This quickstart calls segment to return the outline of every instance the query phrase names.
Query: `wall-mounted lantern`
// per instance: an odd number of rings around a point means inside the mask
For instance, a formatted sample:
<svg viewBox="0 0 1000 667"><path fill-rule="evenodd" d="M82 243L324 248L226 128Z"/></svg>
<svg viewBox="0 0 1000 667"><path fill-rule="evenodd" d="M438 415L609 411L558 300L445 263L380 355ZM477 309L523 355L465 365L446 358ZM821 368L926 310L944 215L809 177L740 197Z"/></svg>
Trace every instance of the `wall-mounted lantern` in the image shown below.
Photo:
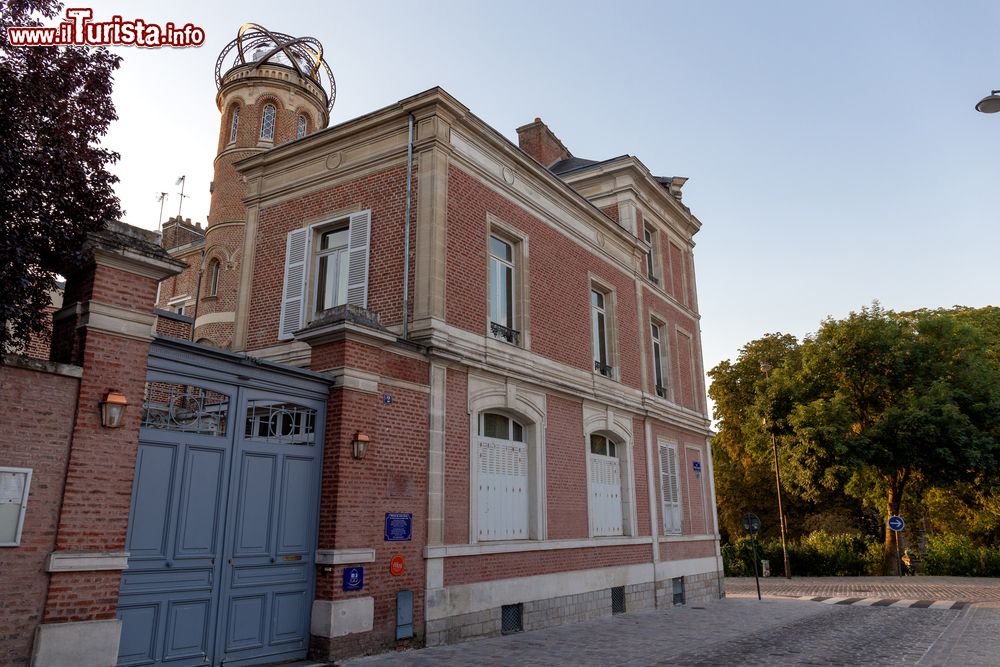
<svg viewBox="0 0 1000 667"><path fill-rule="evenodd" d="M363 459L366 457L368 446L370 442L370 437L367 435L359 431L354 434L351 444L351 451L353 459Z"/></svg>
<svg viewBox="0 0 1000 667"><path fill-rule="evenodd" d="M128 405L128 400L122 393L113 390L108 392L100 403L101 415L101 425L107 428L117 428L122 427L125 409Z"/></svg>

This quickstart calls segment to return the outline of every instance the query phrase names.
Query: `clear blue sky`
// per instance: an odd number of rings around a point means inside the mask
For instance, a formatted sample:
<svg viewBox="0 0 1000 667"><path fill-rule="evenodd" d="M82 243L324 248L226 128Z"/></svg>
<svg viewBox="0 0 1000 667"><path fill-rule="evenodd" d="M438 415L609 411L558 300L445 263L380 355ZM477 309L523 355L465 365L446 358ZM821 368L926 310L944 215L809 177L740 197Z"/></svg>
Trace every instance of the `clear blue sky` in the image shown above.
<svg viewBox="0 0 1000 667"><path fill-rule="evenodd" d="M117 78L115 98L120 118L106 142L121 153L119 194L129 223L154 229L158 217L157 191L171 192L165 215L177 213L176 177L189 176L184 215L204 222L219 122L213 76L215 57L245 20L287 33L316 36L323 42L339 87L332 123L341 122L439 84L513 141L516 127L539 115L577 156L599 160L629 152L659 175L688 176L684 200L704 224L695 247L706 370L735 354L744 343L772 330L807 335L827 316L841 317L876 298L892 309L997 304L1000 170L1000 116L975 113L973 104L1000 84L1000 2L626 2L386 2L144 2L99 0L93 5L96 20L116 14L159 22L193 23L207 30L206 46L187 50L120 48L125 60Z"/></svg>

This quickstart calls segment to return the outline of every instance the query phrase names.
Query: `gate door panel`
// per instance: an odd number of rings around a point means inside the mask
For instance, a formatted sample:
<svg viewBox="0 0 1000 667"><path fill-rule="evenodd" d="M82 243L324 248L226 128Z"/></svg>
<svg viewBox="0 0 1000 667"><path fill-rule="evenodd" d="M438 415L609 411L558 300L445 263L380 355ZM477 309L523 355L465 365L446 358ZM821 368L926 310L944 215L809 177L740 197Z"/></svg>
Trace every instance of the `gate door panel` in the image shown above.
<svg viewBox="0 0 1000 667"><path fill-rule="evenodd" d="M318 418L323 405L253 393L246 396L243 428L236 439L230 500L231 511L223 587L224 632L219 649L227 665L249 664L265 656L308 649L316 532L318 523L319 463Z"/></svg>
<svg viewBox="0 0 1000 667"><path fill-rule="evenodd" d="M233 667L304 658L308 649L310 612L313 594L326 380L309 372L264 363L184 342L159 339L152 345L126 542L130 560L121 580L118 616L123 621L118 666L167 665L174 667Z"/></svg>
<svg viewBox="0 0 1000 667"><path fill-rule="evenodd" d="M227 432L235 390L217 385L210 387L183 384L184 379L166 376L148 383L137 460L126 549L130 554L128 568L123 572L118 615L124 621L118 663L122 666L153 664L161 660L180 666L207 665L214 636L214 618L223 544L224 513L228 489L231 436Z"/></svg>

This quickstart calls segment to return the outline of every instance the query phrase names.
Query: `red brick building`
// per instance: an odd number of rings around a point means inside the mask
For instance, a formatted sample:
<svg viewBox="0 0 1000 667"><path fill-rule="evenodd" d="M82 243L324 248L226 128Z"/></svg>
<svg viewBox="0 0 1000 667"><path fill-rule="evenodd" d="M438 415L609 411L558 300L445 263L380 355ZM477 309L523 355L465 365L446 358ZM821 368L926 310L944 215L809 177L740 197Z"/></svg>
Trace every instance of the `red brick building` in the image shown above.
<svg viewBox="0 0 1000 667"><path fill-rule="evenodd" d="M116 505L118 538L83 546L117 553L121 586L98 617L122 619L119 665L168 662L172 651L195 664L251 664L306 654L323 659L541 627L618 612L716 598L723 594L693 256L698 221L681 201L682 178L658 178L630 154L602 161L576 158L540 119L519 128L516 146L439 87L326 129L333 89L318 64L280 47L270 49L219 74L220 147L208 226L173 219L164 227L164 245L189 267L159 284L156 326L161 335L185 337L247 356L162 345L164 361L151 359L141 424L115 478L133 483L129 510ZM230 497L210 522L201 552L197 532L164 529L171 555L143 548L142 527L160 515L140 463L168 445L209 452L214 438L234 431L236 444L219 445ZM175 383L216 421L207 431L176 420L183 438L157 440L155 372ZM253 531L245 507L285 545L295 516L310 516L294 550L266 546L244 570L237 562ZM138 581L148 573L174 577L180 571L209 576L205 595L185 598L181 584L155 591ZM251 391L279 391L285 381L310 397L271 404L270 436L263 437ZM178 463L178 478L164 476L162 498L183 497L162 519L184 525L193 493ZM298 588L242 588L243 576L268 568L297 578ZM265 461L304 462L299 483L251 467ZM244 406L234 416L223 412L225 386L257 381L230 394ZM275 500L253 506L243 488L272 489ZM259 629L241 634L241 619L260 619ZM256 439L288 449L249 451ZM308 646L292 630L306 622Z"/></svg>

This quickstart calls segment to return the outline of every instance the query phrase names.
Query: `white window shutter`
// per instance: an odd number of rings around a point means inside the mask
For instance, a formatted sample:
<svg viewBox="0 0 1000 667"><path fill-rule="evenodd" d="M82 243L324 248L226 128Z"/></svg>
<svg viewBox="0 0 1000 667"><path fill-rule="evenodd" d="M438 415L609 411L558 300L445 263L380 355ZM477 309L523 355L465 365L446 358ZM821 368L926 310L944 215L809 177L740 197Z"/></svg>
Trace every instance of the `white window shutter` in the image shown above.
<svg viewBox="0 0 1000 667"><path fill-rule="evenodd" d="M279 340L288 340L293 338L293 333L303 325L306 296L307 262L309 254L309 228L303 228L290 231L287 238L284 284L279 326Z"/></svg>
<svg viewBox="0 0 1000 667"><path fill-rule="evenodd" d="M370 239L371 217L371 210L352 214L350 220L348 259L347 303L365 308L367 307L367 295Z"/></svg>
<svg viewBox="0 0 1000 667"><path fill-rule="evenodd" d="M677 452L675 448L665 443L659 443L659 450L661 482L662 505L664 529L665 533L680 533L682 528L681 521L677 456Z"/></svg>

